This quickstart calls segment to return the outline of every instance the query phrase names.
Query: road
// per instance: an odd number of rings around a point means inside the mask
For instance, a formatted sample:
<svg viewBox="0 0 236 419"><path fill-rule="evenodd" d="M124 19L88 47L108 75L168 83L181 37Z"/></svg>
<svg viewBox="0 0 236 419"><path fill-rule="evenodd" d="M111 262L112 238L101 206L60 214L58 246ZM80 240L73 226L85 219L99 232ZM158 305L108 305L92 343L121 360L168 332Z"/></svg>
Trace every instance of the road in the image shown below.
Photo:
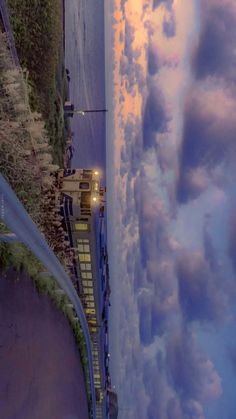
<svg viewBox="0 0 236 419"><path fill-rule="evenodd" d="M28 276L11 271L6 275L1 274L0 281L0 409L0 419L88 419L87 402L82 368L79 355L72 332L65 317L53 304L47 297L39 295Z"/></svg>
<svg viewBox="0 0 236 419"><path fill-rule="evenodd" d="M13 33L12 32L9 20L8 10L6 2L6 0L0 0L0 12L2 17L3 23L7 36L8 41L8 45L9 45L13 61L14 62L16 66L19 66L20 65L18 57L16 50Z"/></svg>
<svg viewBox="0 0 236 419"><path fill-rule="evenodd" d="M72 304L78 317L84 336L87 350L89 373L91 388L93 415L95 419L95 407L96 403L95 398L95 391L93 373L93 365L92 348L89 330L85 314L80 300L70 279L64 270L61 264L53 252L49 247L43 236L39 231L10 187L1 174L0 177L0 217L10 230L15 233L18 239L27 246L42 263L56 280L58 284L65 292Z"/></svg>

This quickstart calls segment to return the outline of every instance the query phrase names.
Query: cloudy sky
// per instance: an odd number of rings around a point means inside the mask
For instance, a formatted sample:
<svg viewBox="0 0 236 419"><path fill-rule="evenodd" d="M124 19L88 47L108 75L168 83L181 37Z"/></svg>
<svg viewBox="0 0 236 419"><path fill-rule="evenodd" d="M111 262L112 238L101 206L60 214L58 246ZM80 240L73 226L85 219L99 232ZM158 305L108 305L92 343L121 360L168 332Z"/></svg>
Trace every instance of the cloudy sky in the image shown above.
<svg viewBox="0 0 236 419"><path fill-rule="evenodd" d="M106 9L106 37L107 99L111 111L107 126L107 171L108 175L110 260L112 276L112 311L111 336L113 381L119 394L120 419L235 419L236 405L235 391L236 383L236 146L236 1L230 0L109 0Z"/></svg>

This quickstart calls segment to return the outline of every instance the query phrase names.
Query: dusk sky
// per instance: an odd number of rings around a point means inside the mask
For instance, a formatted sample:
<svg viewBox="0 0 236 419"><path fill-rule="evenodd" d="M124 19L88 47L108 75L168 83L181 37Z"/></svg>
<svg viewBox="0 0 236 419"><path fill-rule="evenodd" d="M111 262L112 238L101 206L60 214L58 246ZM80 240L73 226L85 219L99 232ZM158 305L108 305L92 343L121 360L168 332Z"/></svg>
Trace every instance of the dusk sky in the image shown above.
<svg viewBox="0 0 236 419"><path fill-rule="evenodd" d="M109 215L109 241L112 290L111 351L112 357L112 379L119 396L119 419L236 419L236 200L236 0L106 0L106 75L109 116L107 123L107 172Z"/></svg>

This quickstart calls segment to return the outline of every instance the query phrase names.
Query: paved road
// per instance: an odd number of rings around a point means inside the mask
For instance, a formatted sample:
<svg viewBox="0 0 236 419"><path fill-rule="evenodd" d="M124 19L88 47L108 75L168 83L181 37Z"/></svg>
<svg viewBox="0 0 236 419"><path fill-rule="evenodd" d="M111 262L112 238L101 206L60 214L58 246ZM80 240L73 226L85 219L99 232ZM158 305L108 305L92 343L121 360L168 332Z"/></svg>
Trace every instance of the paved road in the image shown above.
<svg viewBox="0 0 236 419"><path fill-rule="evenodd" d="M94 418L96 417L95 408L95 391L93 375L93 367L92 348L89 330L85 314L80 300L70 279L64 270L61 264L46 242L43 235L39 231L10 187L4 178L0 174L0 216L10 230L16 234L18 239L26 245L42 263L57 281L60 286L65 292L73 305L80 322L84 335L87 351L92 400L93 414Z"/></svg>
<svg viewBox="0 0 236 419"><path fill-rule="evenodd" d="M0 0L0 11L3 23L7 36L8 41L8 45L9 45L13 61L15 64L15 65L19 66L20 65L18 56L16 50L14 38L11 28L9 19L8 10L6 2L6 0Z"/></svg>
<svg viewBox="0 0 236 419"><path fill-rule="evenodd" d="M21 273L19 281L19 274L12 272L0 277L0 419L88 419L87 402L82 368L78 351L75 344L72 332L65 317L50 301L47 297L38 295L27 275Z"/></svg>

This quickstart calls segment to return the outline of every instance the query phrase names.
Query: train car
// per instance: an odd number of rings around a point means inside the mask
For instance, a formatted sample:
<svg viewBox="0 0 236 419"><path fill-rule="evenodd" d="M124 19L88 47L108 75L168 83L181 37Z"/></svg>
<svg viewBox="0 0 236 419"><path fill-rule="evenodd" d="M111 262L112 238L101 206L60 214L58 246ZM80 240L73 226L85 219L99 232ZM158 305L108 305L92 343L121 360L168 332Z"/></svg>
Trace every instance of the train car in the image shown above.
<svg viewBox="0 0 236 419"><path fill-rule="evenodd" d="M98 170L78 169L63 169L58 171L57 178L60 192L61 214L63 217L63 223L73 255L73 265L71 268L71 277L82 302L87 319L90 331L93 350L94 377L97 403L96 406L96 415L98 419L104 418L108 417L106 396L108 395L107 388L108 382L107 375L109 374L108 363L109 359L108 355L108 322L110 287L109 284L109 274L108 257L106 243L105 198L105 187L101 187L101 177Z"/></svg>

